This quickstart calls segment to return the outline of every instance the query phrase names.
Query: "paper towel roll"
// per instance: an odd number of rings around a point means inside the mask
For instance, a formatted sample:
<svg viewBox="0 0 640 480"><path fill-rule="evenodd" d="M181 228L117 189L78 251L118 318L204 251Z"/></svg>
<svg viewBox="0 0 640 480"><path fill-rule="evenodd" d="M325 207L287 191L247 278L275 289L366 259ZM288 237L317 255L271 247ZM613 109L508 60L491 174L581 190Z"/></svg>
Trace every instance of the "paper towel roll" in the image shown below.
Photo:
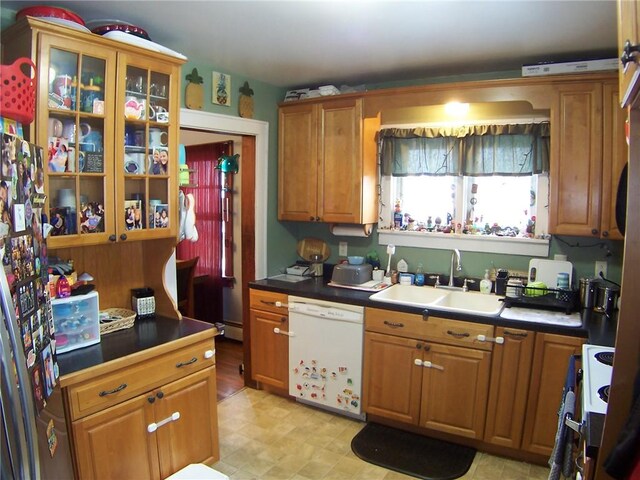
<svg viewBox="0 0 640 480"><path fill-rule="evenodd" d="M333 235L340 236L363 237L367 237L371 235L372 229L372 224L358 225L347 225L333 224L330 226L330 230Z"/></svg>

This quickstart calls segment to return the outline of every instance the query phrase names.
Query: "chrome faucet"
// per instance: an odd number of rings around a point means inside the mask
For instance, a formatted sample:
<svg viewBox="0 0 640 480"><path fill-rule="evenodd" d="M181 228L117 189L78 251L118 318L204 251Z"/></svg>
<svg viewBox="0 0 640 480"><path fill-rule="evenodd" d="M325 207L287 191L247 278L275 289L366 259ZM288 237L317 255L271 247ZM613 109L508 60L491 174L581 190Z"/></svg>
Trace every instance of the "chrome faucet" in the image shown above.
<svg viewBox="0 0 640 480"><path fill-rule="evenodd" d="M462 271L461 258L461 254L459 249L454 249L452 252L449 281L448 284L449 288L454 286L454 265L458 265L455 267L455 271Z"/></svg>

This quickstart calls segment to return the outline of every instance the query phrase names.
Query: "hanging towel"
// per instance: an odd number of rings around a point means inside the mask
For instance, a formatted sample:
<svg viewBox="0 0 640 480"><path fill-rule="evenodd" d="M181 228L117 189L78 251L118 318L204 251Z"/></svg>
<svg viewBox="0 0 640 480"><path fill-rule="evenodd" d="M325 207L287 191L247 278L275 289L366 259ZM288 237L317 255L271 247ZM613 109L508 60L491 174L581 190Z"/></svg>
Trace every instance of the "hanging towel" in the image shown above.
<svg viewBox="0 0 640 480"><path fill-rule="evenodd" d="M575 411L575 360L577 356L570 356L566 379L559 411L558 426L556 434L555 441L551 456L549 460L550 471L548 480L559 480L561 472L566 477L570 477L573 469L572 445L573 437L573 431L564 423L567 417L573 419Z"/></svg>

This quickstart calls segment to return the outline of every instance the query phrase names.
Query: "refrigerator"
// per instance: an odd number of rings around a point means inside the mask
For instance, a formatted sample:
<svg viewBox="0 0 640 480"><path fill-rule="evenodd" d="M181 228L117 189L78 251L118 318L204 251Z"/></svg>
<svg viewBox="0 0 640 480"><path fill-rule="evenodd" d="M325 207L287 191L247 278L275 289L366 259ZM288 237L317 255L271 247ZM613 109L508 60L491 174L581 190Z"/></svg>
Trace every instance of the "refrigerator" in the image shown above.
<svg viewBox="0 0 640 480"><path fill-rule="evenodd" d="M48 288L47 249L42 227L47 218L42 215L46 197L43 183L44 149L23 140L18 136L2 133L2 149L0 179L0 255L3 267L0 272L0 432L1 436L0 479L73 479L73 469L60 387L55 342L55 331Z"/></svg>

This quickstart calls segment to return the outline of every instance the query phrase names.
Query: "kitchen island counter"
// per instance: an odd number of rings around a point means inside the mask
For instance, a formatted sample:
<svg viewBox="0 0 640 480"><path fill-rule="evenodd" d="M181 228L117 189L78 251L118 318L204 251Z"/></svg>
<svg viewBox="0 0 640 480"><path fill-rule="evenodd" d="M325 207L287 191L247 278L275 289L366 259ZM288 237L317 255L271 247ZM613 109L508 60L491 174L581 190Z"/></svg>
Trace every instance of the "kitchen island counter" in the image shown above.
<svg viewBox="0 0 640 480"><path fill-rule="evenodd" d="M539 332L588 338L589 343L606 346L614 346L615 338L617 322L615 316L609 320L603 315L589 310L582 312L582 326L576 327L511 320L498 317L478 316L433 309L429 311L435 315L458 320L480 323L488 323L498 326L527 329ZM423 314L424 308L377 302L370 299L372 292L329 286L327 279L317 277L294 283L267 278L248 283L251 289L265 290L329 301L403 312Z"/></svg>
<svg viewBox="0 0 640 480"><path fill-rule="evenodd" d="M179 320L159 315L153 318L136 320L133 327L103 335L99 343L91 346L58 355L58 363L60 371L60 381L62 388L94 376L119 368L135 361L139 361L210 338L213 350L213 337L218 333L214 325L197 320L186 318Z"/></svg>

